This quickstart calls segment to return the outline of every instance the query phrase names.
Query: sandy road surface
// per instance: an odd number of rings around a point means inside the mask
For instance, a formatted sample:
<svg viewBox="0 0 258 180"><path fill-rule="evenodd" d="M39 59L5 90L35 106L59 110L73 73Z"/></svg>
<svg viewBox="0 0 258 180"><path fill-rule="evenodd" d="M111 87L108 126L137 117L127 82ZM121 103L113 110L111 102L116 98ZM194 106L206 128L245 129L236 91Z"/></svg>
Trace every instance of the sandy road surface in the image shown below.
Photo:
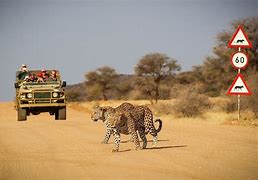
<svg viewBox="0 0 258 180"><path fill-rule="evenodd" d="M151 142L148 143L149 149L139 151L135 151L133 143L127 142L122 143L120 147L121 152L117 153L111 153L113 146L113 139L111 139L110 144L106 145L99 144L103 137L104 130L101 121L96 123L91 121L88 114L70 109L68 109L68 119L65 121L56 121L47 114L42 114L38 116L30 116L26 122L16 122L16 113L12 108L12 103L0 103L0 179L94 179L258 179L258 128L223 125L206 122L191 122L176 120L163 119L163 128L159 136L159 141L158 146L154 149L150 148ZM123 141L127 140L128 136L122 136ZM149 135L147 140L152 140Z"/></svg>

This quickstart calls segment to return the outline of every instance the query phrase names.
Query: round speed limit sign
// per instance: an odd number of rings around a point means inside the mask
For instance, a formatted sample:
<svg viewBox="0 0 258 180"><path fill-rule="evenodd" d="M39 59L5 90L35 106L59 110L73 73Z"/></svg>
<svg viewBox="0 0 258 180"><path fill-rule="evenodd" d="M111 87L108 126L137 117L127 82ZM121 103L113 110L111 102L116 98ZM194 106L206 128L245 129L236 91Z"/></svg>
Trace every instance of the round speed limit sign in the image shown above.
<svg viewBox="0 0 258 180"><path fill-rule="evenodd" d="M233 55L231 59L231 62L234 68L239 69L245 69L246 65L247 67L248 61L247 55L241 52L238 52L234 54Z"/></svg>

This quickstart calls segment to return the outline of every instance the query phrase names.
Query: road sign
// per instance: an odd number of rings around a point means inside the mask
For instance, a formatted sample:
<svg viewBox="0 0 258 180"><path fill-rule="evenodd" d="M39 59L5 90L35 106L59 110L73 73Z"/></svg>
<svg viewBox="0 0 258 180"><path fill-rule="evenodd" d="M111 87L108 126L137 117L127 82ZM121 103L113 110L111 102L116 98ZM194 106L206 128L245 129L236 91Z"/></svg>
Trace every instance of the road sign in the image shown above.
<svg viewBox="0 0 258 180"><path fill-rule="evenodd" d="M227 93L229 95L251 95L251 92L247 86L244 80L243 81L243 76L239 73L235 78L232 84Z"/></svg>
<svg viewBox="0 0 258 180"><path fill-rule="evenodd" d="M240 47L247 48L252 48L252 45L246 34L243 29L241 25L240 25L237 30L234 34L228 45L229 48L236 48Z"/></svg>
<svg viewBox="0 0 258 180"><path fill-rule="evenodd" d="M231 62L232 66L236 69L245 69L248 64L248 59L246 54L241 52L236 52L238 53L233 54L231 58Z"/></svg>

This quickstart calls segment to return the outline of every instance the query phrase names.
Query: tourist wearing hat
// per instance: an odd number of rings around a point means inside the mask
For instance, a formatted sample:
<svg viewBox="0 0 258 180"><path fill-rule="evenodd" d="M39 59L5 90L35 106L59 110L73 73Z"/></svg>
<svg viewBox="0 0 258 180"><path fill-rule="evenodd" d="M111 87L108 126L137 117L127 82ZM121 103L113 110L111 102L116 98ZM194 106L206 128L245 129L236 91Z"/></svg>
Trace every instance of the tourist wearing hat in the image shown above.
<svg viewBox="0 0 258 180"><path fill-rule="evenodd" d="M28 77L28 69L26 64L22 64L21 69L20 67L20 71L18 75L18 79L20 80L24 80L27 75Z"/></svg>

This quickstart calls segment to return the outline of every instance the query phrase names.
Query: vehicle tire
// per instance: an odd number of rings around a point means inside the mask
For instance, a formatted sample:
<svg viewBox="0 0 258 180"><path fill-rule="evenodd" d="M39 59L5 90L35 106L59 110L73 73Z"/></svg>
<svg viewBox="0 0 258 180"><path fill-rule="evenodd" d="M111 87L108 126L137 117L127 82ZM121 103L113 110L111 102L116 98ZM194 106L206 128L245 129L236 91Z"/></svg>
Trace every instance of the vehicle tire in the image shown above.
<svg viewBox="0 0 258 180"><path fill-rule="evenodd" d="M55 120L58 120L58 108L55 112Z"/></svg>
<svg viewBox="0 0 258 180"><path fill-rule="evenodd" d="M18 121L26 121L27 119L27 110L22 108L18 108L17 114L18 116Z"/></svg>
<svg viewBox="0 0 258 180"><path fill-rule="evenodd" d="M58 108L55 113L55 120L66 120L66 107L61 107L63 108Z"/></svg>

